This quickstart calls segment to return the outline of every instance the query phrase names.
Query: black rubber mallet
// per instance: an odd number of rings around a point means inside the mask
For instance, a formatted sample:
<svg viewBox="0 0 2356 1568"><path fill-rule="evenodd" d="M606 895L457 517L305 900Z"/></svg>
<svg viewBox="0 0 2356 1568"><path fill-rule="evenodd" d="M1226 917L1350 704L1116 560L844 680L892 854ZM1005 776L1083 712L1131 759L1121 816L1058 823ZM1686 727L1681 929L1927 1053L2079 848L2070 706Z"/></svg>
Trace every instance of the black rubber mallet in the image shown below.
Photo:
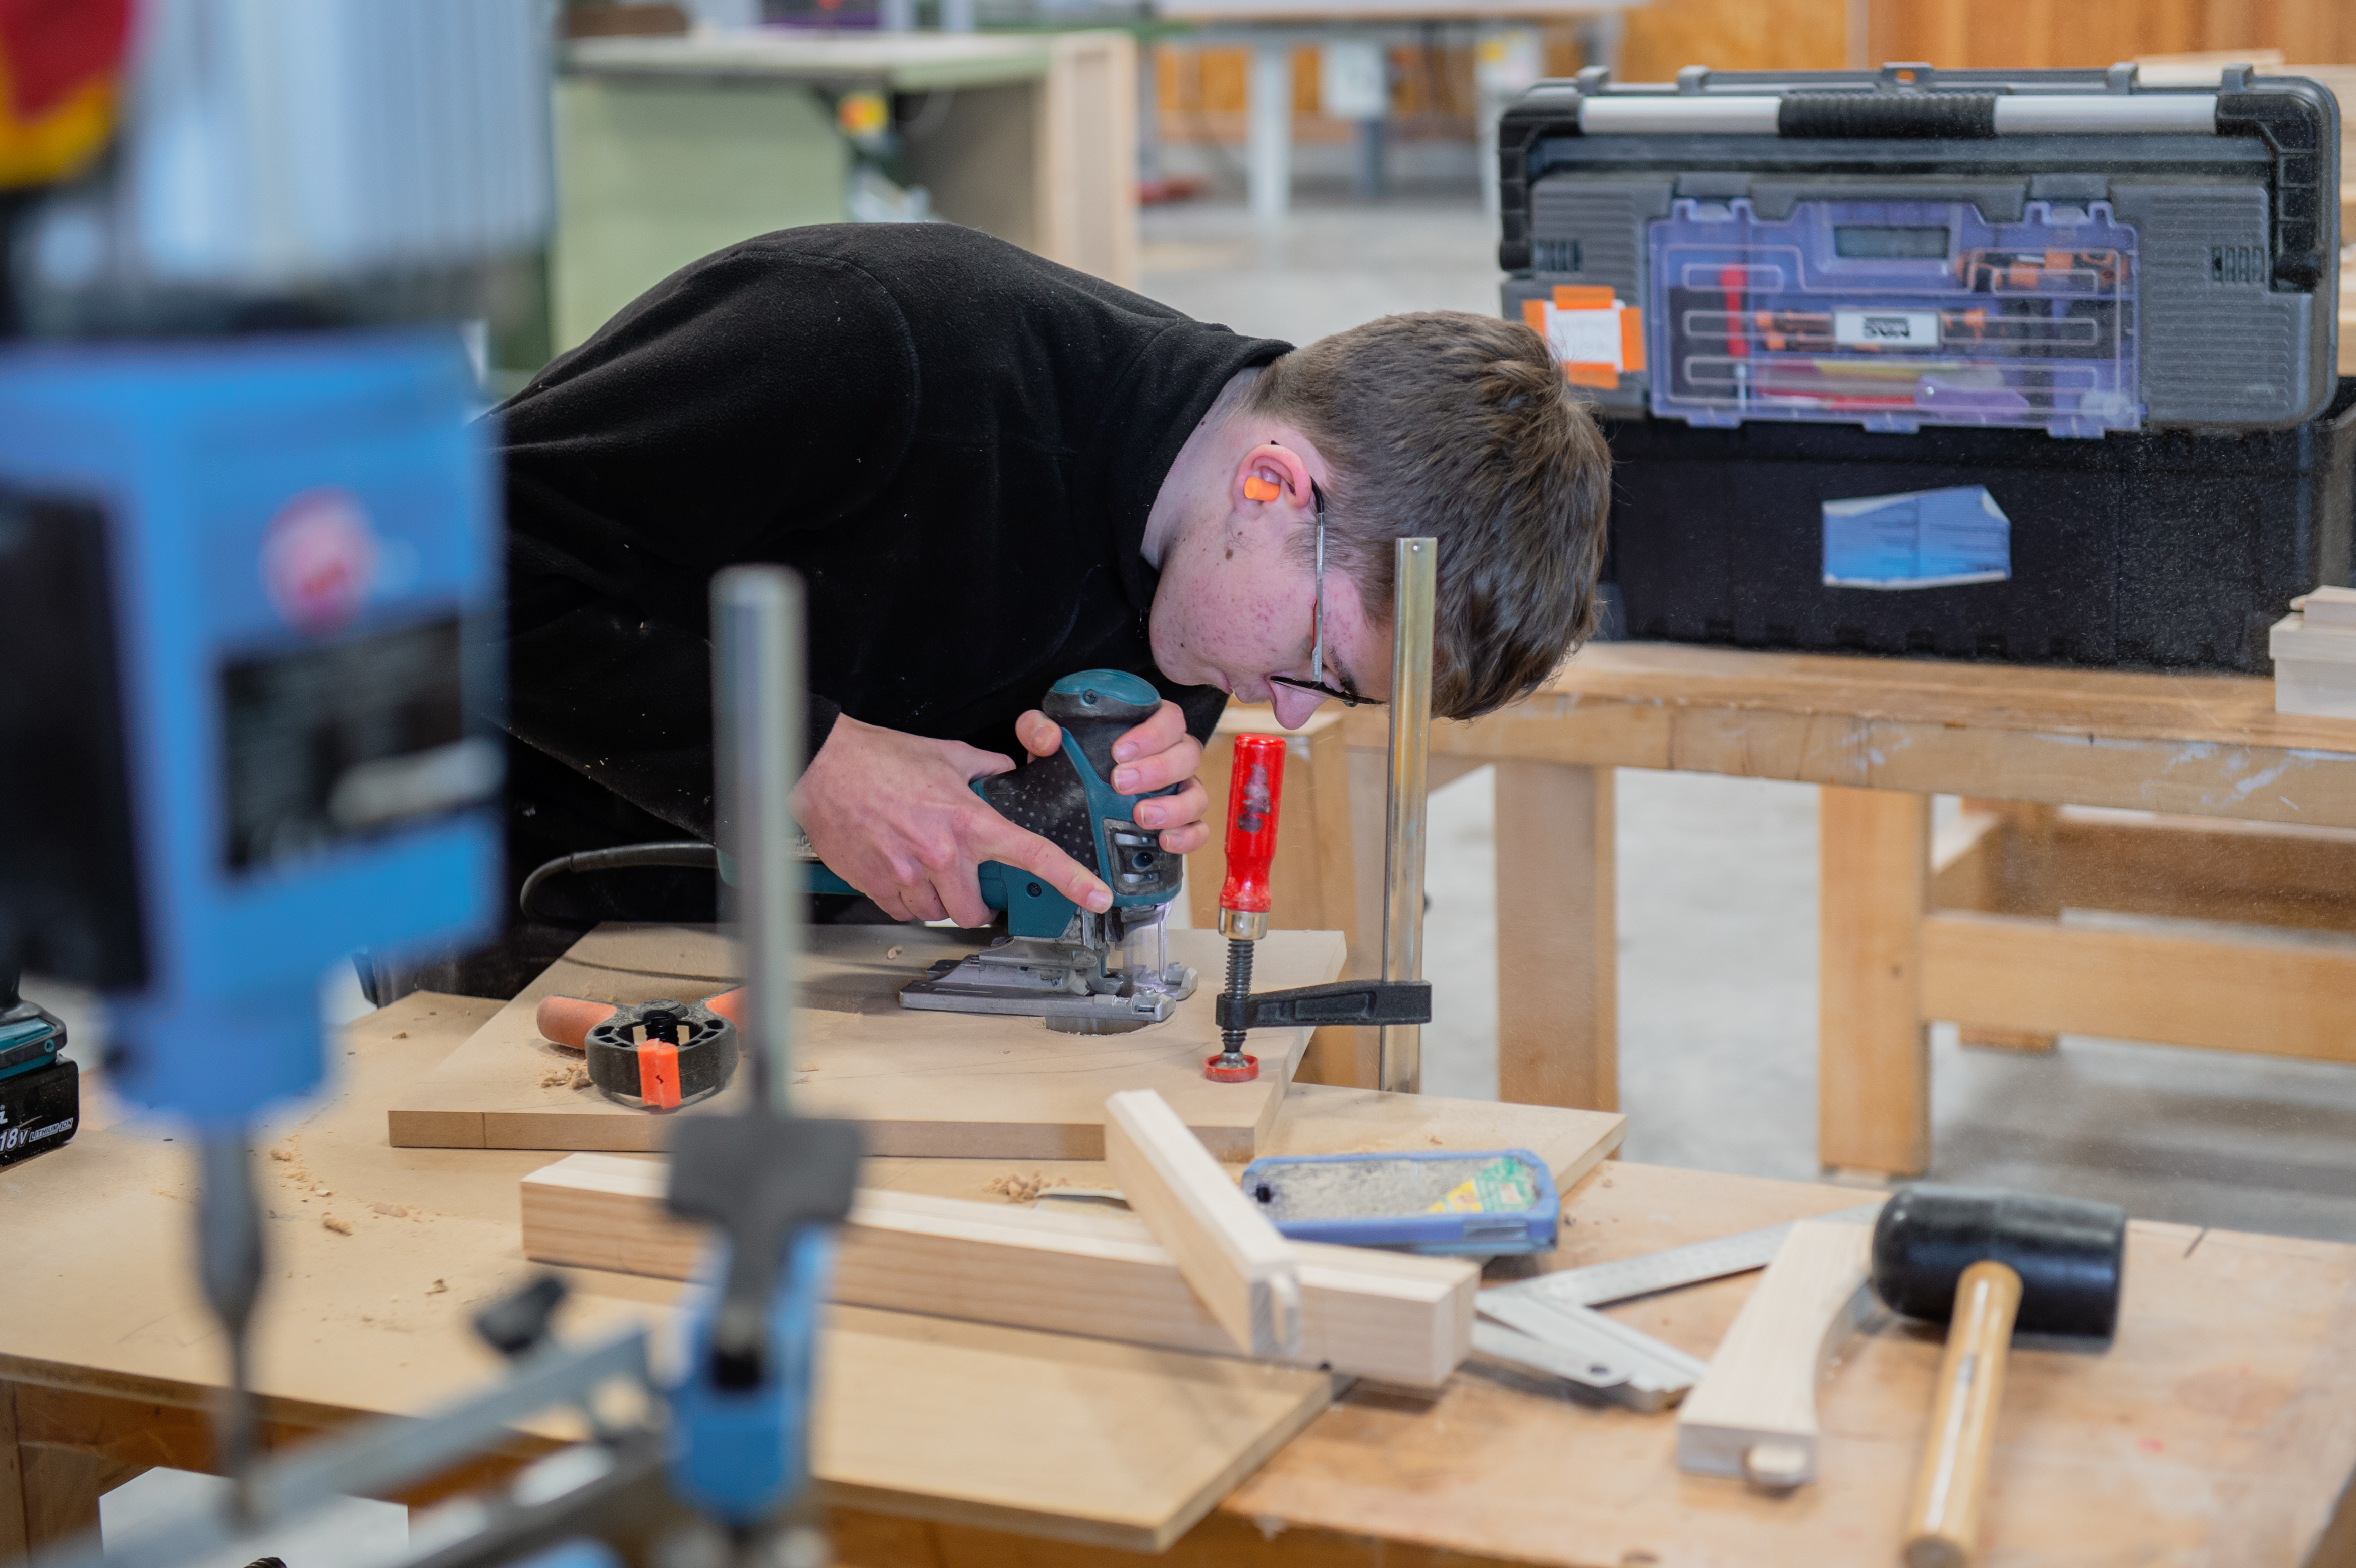
<svg viewBox="0 0 2356 1568"><path fill-rule="evenodd" d="M2117 1205L1920 1183L1895 1193L1878 1218L1871 1244L1871 1281L1877 1296L1896 1313L1950 1325L1924 1453L1905 1520L1906 1568L1967 1568L1976 1559L1982 1501L2013 1332L2106 1339L2114 1333L2121 1296L2126 1216Z"/></svg>

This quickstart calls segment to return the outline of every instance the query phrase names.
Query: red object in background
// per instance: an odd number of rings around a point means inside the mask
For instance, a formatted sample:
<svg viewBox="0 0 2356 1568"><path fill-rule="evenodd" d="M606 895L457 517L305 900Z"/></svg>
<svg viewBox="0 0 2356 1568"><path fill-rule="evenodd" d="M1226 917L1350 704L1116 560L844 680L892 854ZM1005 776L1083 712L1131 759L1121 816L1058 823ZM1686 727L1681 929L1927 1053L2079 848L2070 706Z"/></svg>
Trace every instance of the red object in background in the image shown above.
<svg viewBox="0 0 2356 1568"><path fill-rule="evenodd" d="M5 70L6 112L19 123L33 120L59 106L75 89L94 79L112 79L117 73L129 37L130 0L0 0L0 70Z"/></svg>
<svg viewBox="0 0 2356 1568"><path fill-rule="evenodd" d="M1281 736L1247 734L1235 739L1226 844L1226 871L1219 901L1222 910L1266 914L1271 907L1269 873L1274 853L1286 743Z"/></svg>
<svg viewBox="0 0 2356 1568"><path fill-rule="evenodd" d="M76 171L103 147L113 125L121 69L130 37L131 0L0 0L0 187L29 186L58 180Z"/></svg>
<svg viewBox="0 0 2356 1568"><path fill-rule="evenodd" d="M1138 187L1138 197L1141 205L1150 206L1193 199L1205 195L1209 187L1209 180L1197 176L1178 176L1140 180Z"/></svg>

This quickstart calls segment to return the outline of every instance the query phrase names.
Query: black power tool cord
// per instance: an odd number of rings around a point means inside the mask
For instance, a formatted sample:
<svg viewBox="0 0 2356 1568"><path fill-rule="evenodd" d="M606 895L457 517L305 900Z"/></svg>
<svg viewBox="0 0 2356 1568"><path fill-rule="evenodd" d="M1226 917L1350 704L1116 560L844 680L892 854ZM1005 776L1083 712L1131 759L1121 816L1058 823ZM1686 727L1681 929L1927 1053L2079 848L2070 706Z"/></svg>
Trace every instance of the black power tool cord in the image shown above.
<svg viewBox="0 0 2356 1568"><path fill-rule="evenodd" d="M552 859L537 867L526 879L518 894L518 908L526 918L561 925L581 924L534 908L534 895L542 885L558 875L648 868L672 868L718 870L718 852L712 845L697 840L673 840L634 844L582 851Z"/></svg>

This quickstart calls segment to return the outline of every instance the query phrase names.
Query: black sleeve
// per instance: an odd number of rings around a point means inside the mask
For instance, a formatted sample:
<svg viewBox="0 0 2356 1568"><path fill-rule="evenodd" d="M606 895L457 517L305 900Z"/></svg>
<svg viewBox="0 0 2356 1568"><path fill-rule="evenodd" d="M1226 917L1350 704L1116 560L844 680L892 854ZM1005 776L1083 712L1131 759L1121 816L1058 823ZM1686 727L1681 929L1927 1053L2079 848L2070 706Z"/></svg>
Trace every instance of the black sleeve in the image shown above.
<svg viewBox="0 0 2356 1568"><path fill-rule="evenodd" d="M892 296L856 266L755 239L690 266L641 296L582 347L553 363L501 410L510 526L509 727L518 737L668 821L705 835L711 830L711 697L705 594L712 571L753 558L779 533L826 528L858 511L898 470L914 427L918 393L915 344ZM811 755L841 709L825 693L809 695Z"/></svg>

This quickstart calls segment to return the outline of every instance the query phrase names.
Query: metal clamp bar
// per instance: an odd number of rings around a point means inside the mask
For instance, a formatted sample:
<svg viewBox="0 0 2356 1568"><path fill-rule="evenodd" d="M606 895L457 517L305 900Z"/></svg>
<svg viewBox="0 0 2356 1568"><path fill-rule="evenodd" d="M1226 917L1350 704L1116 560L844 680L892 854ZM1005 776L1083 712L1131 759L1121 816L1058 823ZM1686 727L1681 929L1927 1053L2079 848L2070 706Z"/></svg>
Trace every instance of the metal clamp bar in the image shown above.
<svg viewBox="0 0 2356 1568"><path fill-rule="evenodd" d="M799 580L776 566L738 566L722 571L712 584L716 681L714 689L718 838L737 871L732 915L743 946L746 998L743 1016L756 1097L780 1117L789 1113L791 1072L787 1054L798 964L800 904L807 875L792 859L805 838L789 816L788 791L799 776L804 720Z"/></svg>
<svg viewBox="0 0 2356 1568"><path fill-rule="evenodd" d="M1382 981L1419 981L1427 838L1429 738L1432 684L1437 541L1428 537L1396 540L1393 616L1394 656L1390 697ZM1380 1029L1378 1087L1392 1093L1420 1093L1420 1025L1401 1024Z"/></svg>

